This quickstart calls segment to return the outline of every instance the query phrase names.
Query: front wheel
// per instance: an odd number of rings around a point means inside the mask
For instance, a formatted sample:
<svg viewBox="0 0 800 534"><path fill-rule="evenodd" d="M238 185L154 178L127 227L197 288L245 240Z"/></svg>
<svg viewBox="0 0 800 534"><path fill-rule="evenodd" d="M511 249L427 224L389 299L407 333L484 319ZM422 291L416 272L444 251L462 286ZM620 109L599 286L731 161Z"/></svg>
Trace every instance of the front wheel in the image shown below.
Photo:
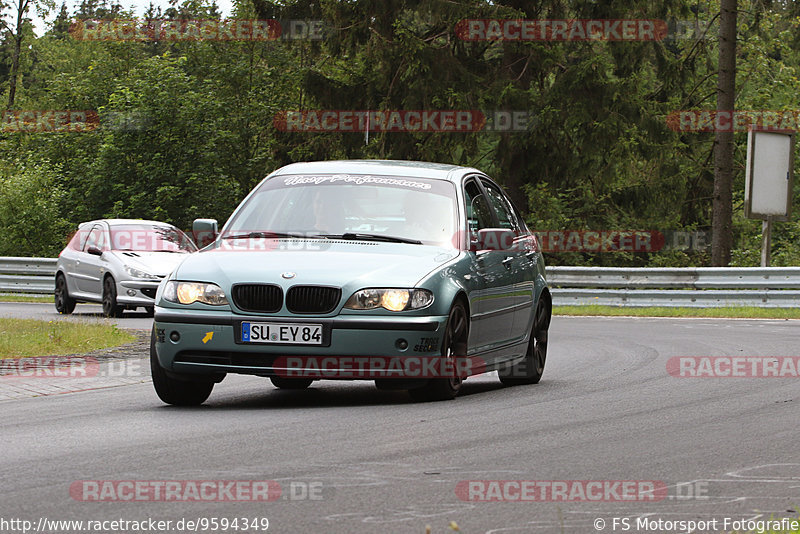
<svg viewBox="0 0 800 534"><path fill-rule="evenodd" d="M76 301L70 297L64 275L60 274L56 276L54 299L55 308L59 314L71 314L74 310L76 306Z"/></svg>
<svg viewBox="0 0 800 534"><path fill-rule="evenodd" d="M314 379L278 377L274 376L269 378L274 386L281 389L300 390L308 388L312 383Z"/></svg>
<svg viewBox="0 0 800 534"><path fill-rule="evenodd" d="M466 311L462 303L456 302L452 307L446 323L442 351L442 369L454 375L444 378L431 378L424 387L408 390L409 394L414 401L420 402L446 400L451 400L459 393L463 381L459 371L466 358L469 327L469 322Z"/></svg>
<svg viewBox="0 0 800 534"><path fill-rule="evenodd" d="M551 317L551 308L548 302L540 298L537 307L531 334L524 360L517 364L498 371L501 383L508 386L538 384L542 377L546 361L548 337L548 333Z"/></svg>
<svg viewBox="0 0 800 534"><path fill-rule="evenodd" d="M156 351L155 332L151 333L150 356L150 365L153 385L158 396L165 403L178 406L196 406L202 404L210 395L215 384L211 381L205 382L172 379L160 365Z"/></svg>
<svg viewBox="0 0 800 534"><path fill-rule="evenodd" d="M103 314L107 317L121 317L124 307L117 305L117 295L116 284L114 280L111 276L107 276L104 280L103 285L102 306Z"/></svg>

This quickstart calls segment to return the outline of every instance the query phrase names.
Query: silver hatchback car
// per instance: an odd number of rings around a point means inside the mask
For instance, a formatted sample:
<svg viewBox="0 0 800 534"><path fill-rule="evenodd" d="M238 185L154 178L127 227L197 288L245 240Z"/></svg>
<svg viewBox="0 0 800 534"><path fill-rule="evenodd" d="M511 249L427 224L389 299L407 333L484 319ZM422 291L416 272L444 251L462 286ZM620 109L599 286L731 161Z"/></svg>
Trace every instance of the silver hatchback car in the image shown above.
<svg viewBox="0 0 800 534"><path fill-rule="evenodd" d="M132 219L104 219L82 223L58 258L55 279L55 306L58 312L64 314L72 313L77 302L102 302L104 316L119 317L125 309L132 310L142 306L149 315L153 313L154 299L159 282L173 271L187 255L197 251L194 242L180 229L164 222Z"/></svg>

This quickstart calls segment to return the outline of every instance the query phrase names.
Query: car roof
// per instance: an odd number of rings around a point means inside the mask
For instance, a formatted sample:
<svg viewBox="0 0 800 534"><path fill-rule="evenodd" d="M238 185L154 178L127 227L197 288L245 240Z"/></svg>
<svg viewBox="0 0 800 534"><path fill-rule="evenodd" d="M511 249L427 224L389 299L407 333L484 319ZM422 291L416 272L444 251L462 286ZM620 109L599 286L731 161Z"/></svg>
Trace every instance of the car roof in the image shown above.
<svg viewBox="0 0 800 534"><path fill-rule="evenodd" d="M325 161L305 162L290 164L275 171L272 175L311 174L363 174L428 178L450 180L456 180L465 174L472 173L482 173L476 169L447 164L429 162L396 160L338 160L334 161Z"/></svg>
<svg viewBox="0 0 800 534"><path fill-rule="evenodd" d="M78 226L83 226L93 224L102 223L106 223L111 226L133 224L142 224L163 225L174 226L167 223L160 221L147 220L139 219L99 219L82 223Z"/></svg>

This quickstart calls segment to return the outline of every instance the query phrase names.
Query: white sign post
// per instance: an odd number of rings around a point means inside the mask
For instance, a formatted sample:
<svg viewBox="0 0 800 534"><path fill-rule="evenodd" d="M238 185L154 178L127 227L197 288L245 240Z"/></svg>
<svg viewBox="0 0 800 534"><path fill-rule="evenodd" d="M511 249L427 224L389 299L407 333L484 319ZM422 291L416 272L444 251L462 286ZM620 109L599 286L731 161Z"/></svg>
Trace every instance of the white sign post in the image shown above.
<svg viewBox="0 0 800 534"><path fill-rule="evenodd" d="M793 165L794 131L758 130L751 128L748 133L748 143L744 208L746 217L763 220L761 267L768 267L770 263L770 246L772 221L788 221L791 213L793 182Z"/></svg>

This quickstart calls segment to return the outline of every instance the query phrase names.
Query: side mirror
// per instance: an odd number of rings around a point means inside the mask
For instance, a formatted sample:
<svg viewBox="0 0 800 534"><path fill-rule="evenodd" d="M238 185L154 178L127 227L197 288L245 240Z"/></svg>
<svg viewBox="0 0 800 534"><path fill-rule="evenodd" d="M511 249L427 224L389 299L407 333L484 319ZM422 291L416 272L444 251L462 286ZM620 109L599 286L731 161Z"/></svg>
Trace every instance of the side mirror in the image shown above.
<svg viewBox="0 0 800 534"><path fill-rule="evenodd" d="M193 238L199 249L202 248L213 242L216 238L218 234L218 223L216 219L196 219L193 221L192 230Z"/></svg>
<svg viewBox="0 0 800 534"><path fill-rule="evenodd" d="M470 231L468 234L468 243L469 251L476 252L481 249L479 238L478 234L474 232Z"/></svg>
<svg viewBox="0 0 800 534"><path fill-rule="evenodd" d="M507 250L512 250L514 247L514 242L516 235L513 230L501 228L486 228L478 231L477 238L477 242L471 242L471 250L486 250L490 251Z"/></svg>
<svg viewBox="0 0 800 534"><path fill-rule="evenodd" d="M87 250L87 253L91 255L98 256L100 256L104 253L98 247L94 246L90 246Z"/></svg>

